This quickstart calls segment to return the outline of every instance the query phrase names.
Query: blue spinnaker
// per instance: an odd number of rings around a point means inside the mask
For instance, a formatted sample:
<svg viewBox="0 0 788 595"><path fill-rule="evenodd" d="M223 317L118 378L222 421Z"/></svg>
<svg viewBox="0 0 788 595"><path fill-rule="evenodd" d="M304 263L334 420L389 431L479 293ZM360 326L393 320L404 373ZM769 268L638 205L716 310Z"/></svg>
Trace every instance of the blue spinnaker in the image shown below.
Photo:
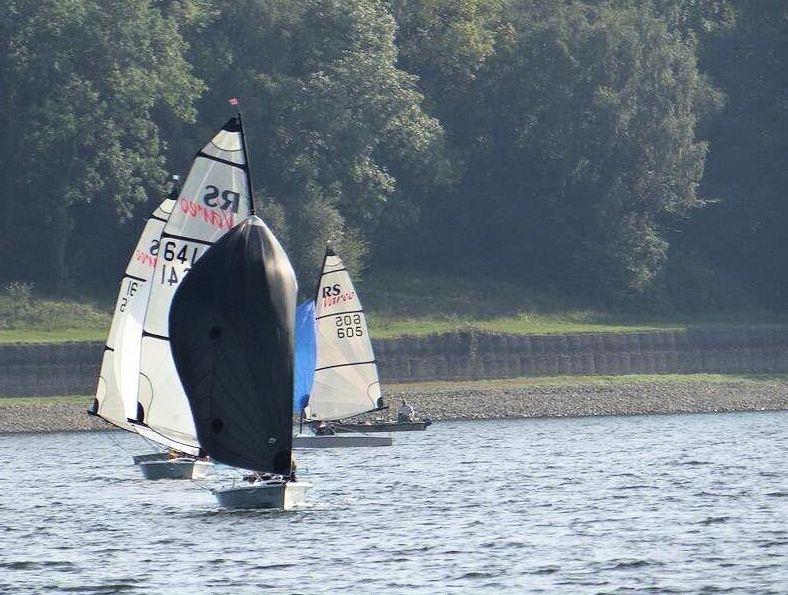
<svg viewBox="0 0 788 595"><path fill-rule="evenodd" d="M315 302L310 300L299 305L296 311L295 348L294 407L295 412L299 414L304 410L308 403L313 383L316 361L315 312Z"/></svg>

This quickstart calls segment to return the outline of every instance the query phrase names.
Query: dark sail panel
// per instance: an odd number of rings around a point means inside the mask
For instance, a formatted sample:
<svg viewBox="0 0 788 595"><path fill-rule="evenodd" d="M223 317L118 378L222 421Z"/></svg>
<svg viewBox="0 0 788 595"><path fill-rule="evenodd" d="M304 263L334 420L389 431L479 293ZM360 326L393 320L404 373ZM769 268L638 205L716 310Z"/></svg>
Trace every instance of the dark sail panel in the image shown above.
<svg viewBox="0 0 788 595"><path fill-rule="evenodd" d="M200 445L216 460L233 466L265 472L289 474L292 442L294 336L295 307L297 288L294 273L286 254L272 233L258 217L251 216L228 232L201 257L181 283L172 301L169 323L171 347L176 367L191 407Z"/></svg>

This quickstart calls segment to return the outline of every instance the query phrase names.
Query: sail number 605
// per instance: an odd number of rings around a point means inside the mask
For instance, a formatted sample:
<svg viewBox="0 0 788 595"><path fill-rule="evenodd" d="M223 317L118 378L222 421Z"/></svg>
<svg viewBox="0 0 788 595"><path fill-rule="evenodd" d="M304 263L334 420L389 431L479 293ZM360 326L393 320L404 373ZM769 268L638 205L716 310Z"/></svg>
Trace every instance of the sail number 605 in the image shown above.
<svg viewBox="0 0 788 595"><path fill-rule="evenodd" d="M341 339L348 338L363 336L363 330L361 326L361 318L360 314L355 314L353 315L347 314L345 315L339 315L335 316L335 320L337 337Z"/></svg>

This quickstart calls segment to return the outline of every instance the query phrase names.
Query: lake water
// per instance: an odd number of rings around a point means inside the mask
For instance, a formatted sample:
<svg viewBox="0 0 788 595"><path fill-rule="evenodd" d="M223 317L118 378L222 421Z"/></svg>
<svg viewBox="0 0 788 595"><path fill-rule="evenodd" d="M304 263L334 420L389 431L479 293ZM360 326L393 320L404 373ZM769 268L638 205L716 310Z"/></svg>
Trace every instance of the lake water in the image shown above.
<svg viewBox="0 0 788 595"><path fill-rule="evenodd" d="M288 512L222 511L202 486L186 481L144 481L128 456L149 450L138 437L114 432L0 436L0 592L229 592L473 592L787 592L788 581L788 412L776 413L618 417L438 423L425 432L398 434L392 448L302 452L298 455L303 478L314 483L306 509ZM218 474L225 479L236 473L223 467Z"/></svg>

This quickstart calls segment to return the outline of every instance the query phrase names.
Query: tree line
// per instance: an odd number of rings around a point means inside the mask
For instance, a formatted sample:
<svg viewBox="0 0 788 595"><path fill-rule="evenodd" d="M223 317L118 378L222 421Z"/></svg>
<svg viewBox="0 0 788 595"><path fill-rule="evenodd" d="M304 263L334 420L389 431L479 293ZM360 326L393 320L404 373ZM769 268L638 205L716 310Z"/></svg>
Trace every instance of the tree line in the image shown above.
<svg viewBox="0 0 788 595"><path fill-rule="evenodd" d="M29 281L48 291L111 292L146 213L163 197L170 173L185 173L192 155L231 113L227 98L235 95L242 101L259 209L281 237L303 282L310 285L327 241L334 243L354 269L394 270L406 268L503 278L610 306L709 310L749 304L779 309L788 303L787 229L788 225L788 5L779 0L241 0L232 3L213 0L8 0L0 6L0 282Z"/></svg>

